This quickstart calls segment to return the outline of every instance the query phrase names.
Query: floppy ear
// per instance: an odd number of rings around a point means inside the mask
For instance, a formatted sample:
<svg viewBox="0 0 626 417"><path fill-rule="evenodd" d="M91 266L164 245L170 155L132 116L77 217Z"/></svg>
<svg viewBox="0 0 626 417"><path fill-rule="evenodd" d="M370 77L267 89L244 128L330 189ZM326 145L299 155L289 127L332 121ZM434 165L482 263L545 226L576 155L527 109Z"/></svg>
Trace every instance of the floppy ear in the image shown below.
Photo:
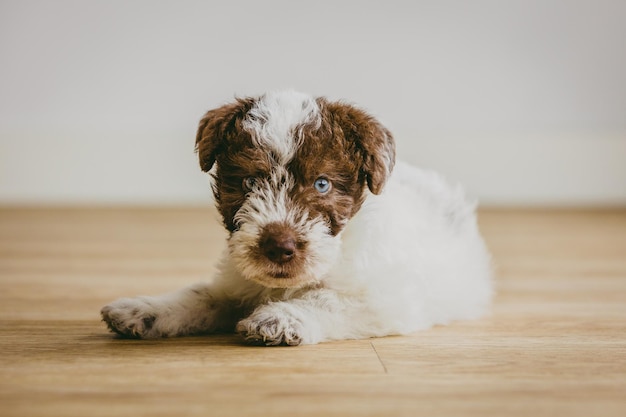
<svg viewBox="0 0 626 417"><path fill-rule="evenodd" d="M395 164L395 142L391 133L372 116L364 111L346 103L326 103L326 108L331 112L333 120L339 124L346 140L354 143L362 158L362 169L369 188L373 194L380 194Z"/></svg>
<svg viewBox="0 0 626 417"><path fill-rule="evenodd" d="M252 106L253 99L237 99L236 102L208 111L201 120L197 131L195 148L198 153L200 165L203 171L208 172L214 164L218 153L229 135L236 134L241 128L240 124L245 115Z"/></svg>

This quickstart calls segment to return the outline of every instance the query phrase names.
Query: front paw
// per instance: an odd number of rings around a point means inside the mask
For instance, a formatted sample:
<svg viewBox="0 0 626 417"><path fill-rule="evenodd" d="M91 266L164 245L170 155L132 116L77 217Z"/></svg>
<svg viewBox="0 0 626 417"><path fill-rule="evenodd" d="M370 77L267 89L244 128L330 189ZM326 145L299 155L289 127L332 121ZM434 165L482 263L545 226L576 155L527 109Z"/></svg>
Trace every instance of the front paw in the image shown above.
<svg viewBox="0 0 626 417"><path fill-rule="evenodd" d="M150 338L160 336L155 332L154 325L157 318L157 314L156 309L147 302L139 298L124 298L117 300L101 309L101 313L102 319L107 325L110 330L124 337L133 338Z"/></svg>
<svg viewBox="0 0 626 417"><path fill-rule="evenodd" d="M242 320L237 324L236 329L245 339L248 343L260 345L273 346L283 345L284 346L296 346L303 343L303 328L300 322L286 313L270 307L266 306L258 309L247 318Z"/></svg>

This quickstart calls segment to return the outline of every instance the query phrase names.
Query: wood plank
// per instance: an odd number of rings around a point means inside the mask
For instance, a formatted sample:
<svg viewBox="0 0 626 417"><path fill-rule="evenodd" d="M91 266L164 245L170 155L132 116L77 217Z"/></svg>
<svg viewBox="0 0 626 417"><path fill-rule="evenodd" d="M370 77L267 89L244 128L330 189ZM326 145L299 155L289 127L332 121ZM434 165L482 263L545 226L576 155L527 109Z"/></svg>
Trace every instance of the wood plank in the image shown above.
<svg viewBox="0 0 626 417"><path fill-rule="evenodd" d="M260 348L244 346L236 335L221 335L149 341L121 340L110 335L98 318L99 307L116 297L166 292L210 276L225 242L214 210L193 208L167 209L0 209L0 416L218 415L328 415L421 416L506 414L516 416L581 415L626 416L626 210L482 210L479 220L498 267L497 294L491 315L478 321L453 323L406 337L337 342L293 348Z"/></svg>

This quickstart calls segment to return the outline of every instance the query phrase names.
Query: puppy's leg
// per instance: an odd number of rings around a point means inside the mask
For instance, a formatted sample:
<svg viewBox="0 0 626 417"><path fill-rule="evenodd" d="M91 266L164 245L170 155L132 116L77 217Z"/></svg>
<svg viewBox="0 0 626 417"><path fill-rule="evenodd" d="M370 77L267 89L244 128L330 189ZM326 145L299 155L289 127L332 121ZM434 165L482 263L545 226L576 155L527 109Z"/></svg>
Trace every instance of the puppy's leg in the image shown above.
<svg viewBox="0 0 626 417"><path fill-rule="evenodd" d="M125 337L142 338L151 338L177 336L225 330L233 330L236 322L242 315L241 308L207 284L197 284L173 293L155 297L121 298L102 308L101 312L102 318L111 330Z"/></svg>
<svg viewBox="0 0 626 417"><path fill-rule="evenodd" d="M278 302L272 302L258 306L250 316L240 321L237 325L236 329L249 343L267 345L288 345L313 344L328 340L351 338L361 336L353 333L350 326L349 317L359 309L360 302L343 298L333 291L325 289L315 289L305 293L300 297Z"/></svg>

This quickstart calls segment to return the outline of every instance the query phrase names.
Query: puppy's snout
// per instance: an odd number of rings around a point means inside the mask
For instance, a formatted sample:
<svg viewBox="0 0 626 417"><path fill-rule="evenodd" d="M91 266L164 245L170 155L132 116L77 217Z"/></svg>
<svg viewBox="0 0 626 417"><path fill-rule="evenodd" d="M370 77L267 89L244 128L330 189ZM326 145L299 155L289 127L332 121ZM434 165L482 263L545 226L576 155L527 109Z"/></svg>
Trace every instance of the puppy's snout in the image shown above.
<svg viewBox="0 0 626 417"><path fill-rule="evenodd" d="M279 225L273 224L267 226L260 240L259 245L262 252L270 261L280 264L287 263L295 257L297 252L297 240L295 234L288 229Z"/></svg>
<svg viewBox="0 0 626 417"><path fill-rule="evenodd" d="M263 250L266 257L272 261L278 263L286 263L294 257L296 248L295 241L291 238L283 236L276 236L278 237L270 236L263 244Z"/></svg>

